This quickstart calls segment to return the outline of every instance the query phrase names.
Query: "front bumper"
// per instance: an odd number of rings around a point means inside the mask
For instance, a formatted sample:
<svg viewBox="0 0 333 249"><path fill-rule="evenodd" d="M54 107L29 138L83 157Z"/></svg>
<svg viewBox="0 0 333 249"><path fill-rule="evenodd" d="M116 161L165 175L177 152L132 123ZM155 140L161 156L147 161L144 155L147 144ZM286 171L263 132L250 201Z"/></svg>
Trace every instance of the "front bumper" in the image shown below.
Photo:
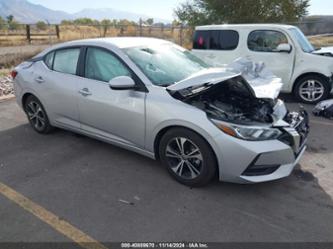
<svg viewBox="0 0 333 249"><path fill-rule="evenodd" d="M298 163L306 149L306 145L309 128L309 121L306 112L288 114L285 121L291 125L280 129L284 131L280 139L267 141L245 141L222 134L215 140L219 149L218 158L220 174L220 181L240 183L254 183L265 182L280 179L289 176L294 168Z"/></svg>
<svg viewBox="0 0 333 249"><path fill-rule="evenodd" d="M249 183L254 183L265 182L280 179L286 177L290 175L294 168L299 162L306 149L306 146L304 146L299 154L296 156L294 161L290 163L277 166L276 170L274 170L271 174L256 176L249 176L241 175L240 177Z"/></svg>

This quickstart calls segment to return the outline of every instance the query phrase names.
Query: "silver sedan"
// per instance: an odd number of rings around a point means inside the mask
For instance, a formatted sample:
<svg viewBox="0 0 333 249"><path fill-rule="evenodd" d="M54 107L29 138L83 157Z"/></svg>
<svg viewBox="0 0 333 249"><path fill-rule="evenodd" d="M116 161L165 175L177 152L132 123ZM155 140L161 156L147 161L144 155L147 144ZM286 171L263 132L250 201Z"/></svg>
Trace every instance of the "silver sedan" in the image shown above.
<svg viewBox="0 0 333 249"><path fill-rule="evenodd" d="M15 91L18 104L23 108L33 129L42 134L48 134L56 127L77 132L119 146L161 161L176 180L190 186L203 186L216 177L223 181L239 183L255 183L279 179L289 175L305 150L308 131L308 119L306 113L289 113L281 100L256 96L254 88L239 74L223 68L213 68L202 61L183 48L164 40L145 38L110 38L76 41L60 44L46 50L32 59L19 65L12 74L15 79Z"/></svg>

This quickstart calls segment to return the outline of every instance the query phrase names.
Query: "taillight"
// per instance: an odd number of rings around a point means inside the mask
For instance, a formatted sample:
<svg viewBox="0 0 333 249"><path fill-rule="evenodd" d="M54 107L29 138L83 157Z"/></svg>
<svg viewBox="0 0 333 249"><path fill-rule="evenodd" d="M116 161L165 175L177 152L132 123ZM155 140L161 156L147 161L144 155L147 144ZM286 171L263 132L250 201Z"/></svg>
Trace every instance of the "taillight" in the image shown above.
<svg viewBox="0 0 333 249"><path fill-rule="evenodd" d="M11 73L12 78L15 79L18 73L17 71L13 70Z"/></svg>

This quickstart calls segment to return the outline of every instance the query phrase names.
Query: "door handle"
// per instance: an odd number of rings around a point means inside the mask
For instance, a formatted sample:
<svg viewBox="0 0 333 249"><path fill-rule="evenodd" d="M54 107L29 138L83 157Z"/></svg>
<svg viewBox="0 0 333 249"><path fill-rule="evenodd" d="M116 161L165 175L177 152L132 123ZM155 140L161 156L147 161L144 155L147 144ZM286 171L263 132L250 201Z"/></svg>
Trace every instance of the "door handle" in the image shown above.
<svg viewBox="0 0 333 249"><path fill-rule="evenodd" d="M43 83L44 81L43 77L39 76L34 80L38 83Z"/></svg>
<svg viewBox="0 0 333 249"><path fill-rule="evenodd" d="M86 97L92 95L92 94L89 90L88 88L84 88L80 90L79 89L79 93L83 96Z"/></svg>

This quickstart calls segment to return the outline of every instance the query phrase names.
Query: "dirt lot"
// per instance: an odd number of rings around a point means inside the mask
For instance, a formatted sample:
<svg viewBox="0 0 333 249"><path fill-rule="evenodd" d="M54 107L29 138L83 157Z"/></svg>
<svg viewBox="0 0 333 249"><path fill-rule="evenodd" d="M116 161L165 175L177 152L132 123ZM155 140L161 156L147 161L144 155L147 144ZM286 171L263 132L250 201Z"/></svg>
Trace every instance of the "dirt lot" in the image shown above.
<svg viewBox="0 0 333 249"><path fill-rule="evenodd" d="M182 241L187 240L191 241L232 242L333 242L333 143L331 134L333 122L319 118L311 117L311 133L307 152L291 176L279 181L248 186L216 182L205 188L193 189L181 185L170 178L166 171L159 163L136 154L92 139L64 131L59 131L47 136L37 134L30 128L24 115L13 100L0 103L0 242L9 242L25 241L34 242L57 241L70 241L65 235L57 231L52 221L48 224L48 215L33 214L25 210L37 205L57 216L60 221L67 222L79 230L99 241ZM35 203L27 206L26 200L21 203L24 209L12 201L20 200L19 193ZM17 192L6 192L6 198L1 183ZM298 104L288 103L290 109L298 109Z"/></svg>
<svg viewBox="0 0 333 249"><path fill-rule="evenodd" d="M18 64L27 59L32 57L46 48L58 42L63 42L67 40L83 39L88 38L95 37L99 37L90 32L86 30L84 31L81 36L77 36L77 34L72 32L68 32L68 37L64 40L59 41L55 40L50 44L48 40L43 44L27 45L20 45L20 43L16 43L14 42L12 46L0 46L0 68L9 68L14 66ZM159 31L155 31L150 34L146 29L143 35L148 36L167 39L171 40L177 43L180 43L177 39L179 36L179 31L175 30L175 31L171 33L165 30L163 34ZM333 46L333 36L313 36L308 38L315 47L320 47ZM191 41L192 33L187 29L184 33L182 40L182 45L190 50L192 46ZM139 34L134 32L126 34L129 36L134 36ZM110 37L117 36L117 33L112 33L112 31L109 35Z"/></svg>
<svg viewBox="0 0 333 249"><path fill-rule="evenodd" d="M331 35L329 36L314 36L310 38L309 39L312 44L316 47L318 48L322 47L333 46L333 36Z"/></svg>
<svg viewBox="0 0 333 249"><path fill-rule="evenodd" d="M32 57L40 52L46 48L50 46L48 45L24 45L20 46L0 47L0 69L3 68L9 68L17 65L23 61Z"/></svg>

